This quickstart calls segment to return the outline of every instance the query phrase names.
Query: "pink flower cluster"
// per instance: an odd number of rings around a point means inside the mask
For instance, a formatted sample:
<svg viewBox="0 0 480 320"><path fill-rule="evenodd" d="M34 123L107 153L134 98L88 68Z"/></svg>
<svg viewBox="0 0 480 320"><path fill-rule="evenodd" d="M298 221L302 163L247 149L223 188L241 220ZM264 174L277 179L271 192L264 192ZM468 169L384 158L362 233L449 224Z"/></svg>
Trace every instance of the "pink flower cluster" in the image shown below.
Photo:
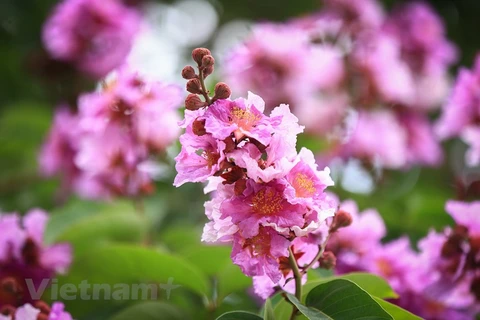
<svg viewBox="0 0 480 320"><path fill-rule="evenodd" d="M380 215L374 209L369 209L359 214L358 209L353 201L344 201L339 210L348 210L353 219L352 225L333 234L327 246L337 257L337 272L341 274L354 271L364 271L376 274L385 278L399 295L399 299L393 301L402 307L426 319L451 320L463 320L472 319L480 310L480 218L480 202L467 203L456 201L449 201L446 206L446 210L454 219L457 225L453 228L447 228L441 233L432 231L418 243L419 253L412 249L409 239L405 237L383 244L381 240L385 235L385 227Z"/></svg>
<svg viewBox="0 0 480 320"><path fill-rule="evenodd" d="M64 307L63 303L59 302L55 302L51 308L47 305L42 303L38 305L38 309L30 304L26 304L18 308L11 314L4 315L0 314L0 320L73 320L72 316L68 312L64 311Z"/></svg>
<svg viewBox="0 0 480 320"><path fill-rule="evenodd" d="M132 46L133 38L139 28L140 22L139 14L133 9L127 7L117 0L64 0L58 4L44 26L43 33L43 40L45 47L53 58L74 64L79 70L97 78L101 78L123 63Z"/></svg>
<svg viewBox="0 0 480 320"><path fill-rule="evenodd" d="M372 162L377 161L385 168L403 168L414 164L437 165L442 161L442 151L431 127L428 116L429 111L439 106L448 92L448 69L456 59L456 49L446 38L442 21L426 3L408 3L400 6L387 15L376 0L327 0L319 13L280 24L267 23L256 25L250 38L242 45L232 51L226 64L225 75L233 90L240 93L250 90L256 91L266 99L268 105L274 105L281 101L289 103L308 133L331 139L332 147L328 156L353 157ZM347 115L353 112L356 116L354 121L345 121Z"/></svg>
<svg viewBox="0 0 480 320"><path fill-rule="evenodd" d="M181 103L182 95L178 87L155 82L146 81L136 74L122 68L116 76L98 91L81 95L78 100L78 113L73 112L64 107L57 111L53 126L43 147L40 157L40 168L45 175L62 174L65 188L87 198L102 198L114 196L134 196L151 192L153 187L152 178L158 173L159 167L153 160L153 156L165 153L166 148L177 139L180 131L176 124L179 119L177 109Z"/></svg>
<svg viewBox="0 0 480 320"><path fill-rule="evenodd" d="M208 242L233 242L232 259L247 276L267 276L274 284L282 280L282 269L286 258L288 266L289 247L293 246L294 250L300 249L297 244L308 239L308 235L325 225L325 219L334 215L336 208L324 191L329 186L333 185L328 168L318 170L312 152L304 147L298 154L296 150L296 135L304 130L287 105L281 105L272 110L269 116L264 114L265 102L258 96L250 92L247 99L219 99L207 107L192 111L185 110L185 119L181 124L186 131L180 138L182 149L176 160L177 175L174 185L179 186L187 182L210 182L206 189L215 190L211 200L205 204L206 214L209 220L204 229L202 240Z"/></svg>
<svg viewBox="0 0 480 320"><path fill-rule="evenodd" d="M43 239L45 229L48 219L46 212L38 209L32 209L22 219L16 214L0 214L0 261L0 319L12 319L11 316L18 320L37 319L37 317L28 317L31 313L36 315L41 312L28 305L35 302L29 294L26 279L30 279L36 291L44 279L51 279L58 273L65 273L70 265L72 257L71 248L69 244L57 244L49 246L45 245ZM58 318L63 312L62 304L57 304L46 315L50 314L49 319L56 319L67 320L72 319L65 316Z"/></svg>
<svg viewBox="0 0 480 320"><path fill-rule="evenodd" d="M470 147L466 157L466 161L469 166L475 166L480 164L480 54L476 59L475 64L472 70L464 68L461 69L451 94L447 102L444 106L442 115L436 127L438 135L442 138L448 138L456 136L460 136Z"/></svg>

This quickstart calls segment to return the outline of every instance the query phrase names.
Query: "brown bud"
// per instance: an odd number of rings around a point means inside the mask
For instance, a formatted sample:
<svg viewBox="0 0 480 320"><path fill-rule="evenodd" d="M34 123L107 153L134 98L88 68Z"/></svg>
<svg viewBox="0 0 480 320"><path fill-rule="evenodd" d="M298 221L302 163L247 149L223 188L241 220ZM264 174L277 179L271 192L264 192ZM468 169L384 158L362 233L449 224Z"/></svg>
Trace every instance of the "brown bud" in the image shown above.
<svg viewBox="0 0 480 320"><path fill-rule="evenodd" d="M234 185L234 189L235 195L239 196L243 194L243 193L247 187L247 179L240 179L236 181Z"/></svg>
<svg viewBox="0 0 480 320"><path fill-rule="evenodd" d="M192 79L187 82L186 89L187 91L193 94L201 94L203 93L200 82L198 79Z"/></svg>
<svg viewBox="0 0 480 320"><path fill-rule="evenodd" d="M200 66L202 65L202 61L203 57L207 55L211 55L211 51L205 48L197 48L192 51L192 57L195 62Z"/></svg>
<svg viewBox="0 0 480 320"><path fill-rule="evenodd" d="M201 63L202 68L207 68L213 66L215 62L215 60L212 55L205 55L202 59L202 65Z"/></svg>
<svg viewBox="0 0 480 320"><path fill-rule="evenodd" d="M200 98L200 97L195 94L190 94L186 97L185 101L185 105L186 109L191 110L197 110L205 106L205 104Z"/></svg>
<svg viewBox="0 0 480 320"><path fill-rule="evenodd" d="M336 257L333 252L329 251L325 251L322 256L319 260L320 266L321 267L325 269L332 269L335 267L336 263Z"/></svg>
<svg viewBox="0 0 480 320"><path fill-rule="evenodd" d="M206 68L203 70L203 74L204 78L205 78L212 74L214 70L214 65L210 66Z"/></svg>
<svg viewBox="0 0 480 320"><path fill-rule="evenodd" d="M339 229L341 228L348 227L352 222L352 216L348 212L341 210L339 210L335 215L331 224L329 232L331 233L335 232Z"/></svg>
<svg viewBox="0 0 480 320"><path fill-rule="evenodd" d="M193 67L191 66L185 66L182 70L182 77L187 80L196 78L197 76Z"/></svg>
<svg viewBox="0 0 480 320"><path fill-rule="evenodd" d="M34 306L35 308L40 310L41 313L49 315L51 310L49 305L45 302L41 300L34 302Z"/></svg>
<svg viewBox="0 0 480 320"><path fill-rule="evenodd" d="M227 84L222 82L220 82L216 84L214 91L215 95L214 96L215 99L227 99L229 98L231 94L231 90Z"/></svg>
<svg viewBox="0 0 480 320"><path fill-rule="evenodd" d="M202 136L206 134L205 124L206 120L205 119L201 120L197 120L196 118L192 124L192 130L194 134L198 136Z"/></svg>
<svg viewBox="0 0 480 320"><path fill-rule="evenodd" d="M0 314L6 316L13 316L15 314L16 308L10 305L4 305L0 310Z"/></svg>

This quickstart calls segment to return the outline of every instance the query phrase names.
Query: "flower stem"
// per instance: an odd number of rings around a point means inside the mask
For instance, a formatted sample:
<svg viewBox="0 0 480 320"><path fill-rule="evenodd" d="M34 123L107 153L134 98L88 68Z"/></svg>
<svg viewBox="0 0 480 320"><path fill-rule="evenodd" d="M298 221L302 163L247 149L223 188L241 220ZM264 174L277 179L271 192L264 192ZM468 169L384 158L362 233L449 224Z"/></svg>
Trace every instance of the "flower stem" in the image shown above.
<svg viewBox="0 0 480 320"><path fill-rule="evenodd" d="M295 295L298 300L301 301L302 295L302 275L300 271L296 260L292 250L290 246L289 248L289 262L292 269L294 275L295 287ZM292 315L291 313L290 320L296 319L295 318L298 310L295 305L294 307L293 305Z"/></svg>
<svg viewBox="0 0 480 320"><path fill-rule="evenodd" d="M206 88L204 78L203 70L200 66L199 71L199 79L202 91L202 94L205 99L205 101L209 106L211 103L211 99Z"/></svg>
<svg viewBox="0 0 480 320"><path fill-rule="evenodd" d="M325 252L326 246L330 237L331 233L329 232L321 245L319 245L319 250L317 254L307 266L302 267L302 274L305 274L315 263L317 261L321 258L324 252Z"/></svg>

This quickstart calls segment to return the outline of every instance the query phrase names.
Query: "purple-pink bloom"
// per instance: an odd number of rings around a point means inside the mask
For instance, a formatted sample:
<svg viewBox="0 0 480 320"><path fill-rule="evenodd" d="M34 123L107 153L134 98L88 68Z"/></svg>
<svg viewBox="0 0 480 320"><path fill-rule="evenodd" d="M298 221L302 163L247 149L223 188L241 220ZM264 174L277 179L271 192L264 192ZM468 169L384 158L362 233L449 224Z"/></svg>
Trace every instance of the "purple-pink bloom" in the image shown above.
<svg viewBox="0 0 480 320"><path fill-rule="evenodd" d="M58 244L47 246L44 244L43 237L48 219L47 213L39 209L32 209L21 219L17 214L0 214L0 229L2 232L0 235L0 283L8 282L12 284L13 292L2 292L2 299L0 306L10 305L16 307L24 303L32 302L32 298L25 293L31 292L27 289L25 279L30 279L37 290L44 278L48 280L58 273L62 274L66 272L71 262L72 254L70 245L66 244ZM19 301L17 292L23 292Z"/></svg>
<svg viewBox="0 0 480 320"><path fill-rule="evenodd" d="M107 198L113 196L132 196L151 192L153 187L152 178L159 173L160 168L153 160L154 156L165 153L168 146L174 142L180 133L180 129L176 124L179 119L177 109L181 102L182 97L178 87L156 82L148 82L135 73L124 68L118 71L114 78L97 91L79 96L77 115L61 108L56 114L54 123L40 156L40 169L45 175L62 174L66 191L74 191L85 198Z"/></svg>
<svg viewBox="0 0 480 320"><path fill-rule="evenodd" d="M270 226L278 232L286 232L288 236L288 228L297 227L302 227L305 223L304 215L306 211L305 207L289 203L284 195L285 185L275 181L265 184L258 184L250 180L247 183L247 187L242 196L233 197L224 201L221 206L222 218L231 217L232 222L239 226L239 232L243 237L248 238L254 237L258 234L260 225Z"/></svg>
<svg viewBox="0 0 480 320"><path fill-rule="evenodd" d="M408 156L407 151L407 134L392 111L386 110L379 110L370 112L366 111L360 112L351 133L342 149L343 154L350 157L351 156L361 159L365 159L371 162L379 161L382 166L389 168L399 168L404 167L407 163Z"/></svg>
<svg viewBox="0 0 480 320"><path fill-rule="evenodd" d="M266 275L275 283L279 282L282 276L279 267L278 259L282 257L288 257L288 249L290 242L284 237L280 235L273 228L267 227L260 227L256 235L250 238L244 238L239 233L235 234L233 241L233 247L231 256L234 263L238 265L247 276L259 276Z"/></svg>
<svg viewBox="0 0 480 320"><path fill-rule="evenodd" d="M380 243L380 241L386 234L386 228L382 218L378 212L374 209L367 209L360 213L356 203L351 200L346 200L340 204L340 210L347 212L352 216L352 223L349 227L340 229L332 235L327 245L327 249L333 252L337 258L336 272L340 274L355 271L366 270L365 260L370 256L372 250L376 250Z"/></svg>
<svg viewBox="0 0 480 320"><path fill-rule="evenodd" d="M460 225L468 229L470 236L480 237L480 201L466 202L451 200L447 202L445 210L450 214L455 221L457 225Z"/></svg>
<svg viewBox="0 0 480 320"><path fill-rule="evenodd" d="M265 145L269 144L273 130L270 121L263 113L264 109L264 105L255 102L264 102L260 99L250 100L240 98L233 101L227 100L218 100L209 107L205 113L205 130L209 133L216 139L223 140L233 134L238 141L245 137L252 138Z"/></svg>
<svg viewBox="0 0 480 320"><path fill-rule="evenodd" d="M97 78L103 77L111 71L124 63L125 59L131 48L134 36L139 28L140 18L137 11L124 5L121 1L111 0L64 0L54 8L53 12L45 24L43 30L43 40L45 47L53 58L72 63L80 70Z"/></svg>

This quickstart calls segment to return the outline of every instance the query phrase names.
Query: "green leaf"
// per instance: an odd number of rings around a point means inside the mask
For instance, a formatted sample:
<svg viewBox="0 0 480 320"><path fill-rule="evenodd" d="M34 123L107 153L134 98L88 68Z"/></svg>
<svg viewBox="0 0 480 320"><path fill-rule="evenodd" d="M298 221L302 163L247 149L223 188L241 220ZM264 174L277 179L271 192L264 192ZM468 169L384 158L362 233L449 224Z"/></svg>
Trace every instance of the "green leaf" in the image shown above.
<svg viewBox="0 0 480 320"><path fill-rule="evenodd" d="M406 310L386 301L381 299L377 297L374 297L375 301L385 310L396 320L421 320L423 319L413 314Z"/></svg>
<svg viewBox="0 0 480 320"><path fill-rule="evenodd" d="M300 303L296 297L290 294L287 294L288 299L296 306L299 311L309 319L312 320L326 320L335 319L330 317L321 311L310 308Z"/></svg>
<svg viewBox="0 0 480 320"><path fill-rule="evenodd" d="M263 319L266 320L275 320L275 317L271 300L269 299L267 299L264 305L264 310L263 315L264 313Z"/></svg>
<svg viewBox="0 0 480 320"><path fill-rule="evenodd" d="M232 264L230 256L231 250L231 246L223 246L205 245L200 246L196 246L190 247L180 253L184 258L194 264L200 269L208 275L212 276L220 272L228 264Z"/></svg>
<svg viewBox="0 0 480 320"><path fill-rule="evenodd" d="M220 302L227 296L231 293L249 288L252 286L252 278L245 276L237 265L234 265L231 261L225 265L216 276L218 284L217 289L217 301Z"/></svg>
<svg viewBox="0 0 480 320"><path fill-rule="evenodd" d="M344 279L352 281L364 290L371 295L384 299L394 298L398 298L398 296L389 285L386 280L376 275L368 273L364 273L356 272L334 277L332 277L310 281L305 284L303 288L304 297L314 288L320 284L325 283L334 279Z"/></svg>
<svg viewBox="0 0 480 320"><path fill-rule="evenodd" d="M90 217L79 222L66 229L56 240L59 242L68 242L72 244L74 248L74 253L77 258L84 252L89 250L93 247L110 243L140 243L144 238L147 232L147 221L142 217L138 215L125 212L114 212Z"/></svg>
<svg viewBox="0 0 480 320"><path fill-rule="evenodd" d="M167 303L154 301L149 301L147 302L139 303L125 309L110 318L110 320L130 320L134 319L139 320L159 320L163 319L176 320L181 320L185 319L185 315L177 308Z"/></svg>
<svg viewBox="0 0 480 320"><path fill-rule="evenodd" d="M249 312L241 311L231 311L233 312L229 312L225 313L216 319L217 320L261 320L263 319L259 316Z"/></svg>
<svg viewBox="0 0 480 320"><path fill-rule="evenodd" d="M169 296L163 285L170 284L177 286L170 292L173 296L176 290L188 289L202 296L210 294L208 280L202 272L186 261L178 257L151 249L126 245L105 245L88 251L80 257L76 259L68 275L59 280L59 287L63 284L74 284L78 288L80 283L85 280L90 284L108 284L115 290L115 285L119 284L154 285L158 287L158 294L168 299ZM104 304L113 303L120 304L125 303L131 299L119 299L108 302L98 299L94 301L83 301L77 298L77 301L66 301L70 310L74 311L75 316L86 314L96 308L103 308Z"/></svg>
<svg viewBox="0 0 480 320"><path fill-rule="evenodd" d="M344 279L336 279L319 285L310 291L306 298L306 305L320 310L332 319L351 319L349 320L359 319L368 320L393 319L371 296L352 281Z"/></svg>

